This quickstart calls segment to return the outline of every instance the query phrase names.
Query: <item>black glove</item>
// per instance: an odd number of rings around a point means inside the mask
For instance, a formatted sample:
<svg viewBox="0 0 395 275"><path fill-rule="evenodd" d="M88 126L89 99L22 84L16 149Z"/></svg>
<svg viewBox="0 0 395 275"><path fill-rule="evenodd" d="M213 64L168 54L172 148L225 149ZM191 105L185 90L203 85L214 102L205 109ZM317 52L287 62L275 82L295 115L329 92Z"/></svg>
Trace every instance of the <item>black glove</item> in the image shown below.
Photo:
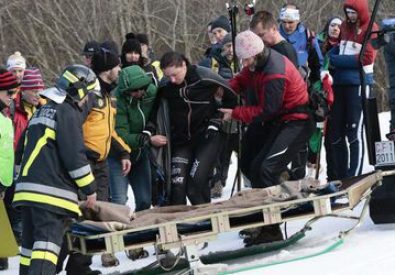
<svg viewBox="0 0 395 275"><path fill-rule="evenodd" d="M142 147L149 146L150 144L150 135L147 133L142 132L144 133L140 134L139 133L138 140L140 147Z"/></svg>
<svg viewBox="0 0 395 275"><path fill-rule="evenodd" d="M219 135L219 128L213 125L209 125L205 133L205 138L208 140L212 140L214 138L218 135Z"/></svg>

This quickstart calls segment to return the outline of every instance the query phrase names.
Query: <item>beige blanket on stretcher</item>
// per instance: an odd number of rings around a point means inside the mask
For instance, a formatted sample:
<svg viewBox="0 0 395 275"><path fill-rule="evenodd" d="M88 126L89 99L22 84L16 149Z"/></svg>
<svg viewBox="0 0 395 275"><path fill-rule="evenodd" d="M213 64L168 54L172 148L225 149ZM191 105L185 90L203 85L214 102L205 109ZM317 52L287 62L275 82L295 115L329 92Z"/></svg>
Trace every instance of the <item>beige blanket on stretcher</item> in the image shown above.
<svg viewBox="0 0 395 275"><path fill-rule="evenodd" d="M243 209L285 201L303 198L305 198L321 188L319 181L311 178L297 181L286 181L279 185L262 189L252 189L239 192L228 200L213 203L194 206L172 206L160 207L133 213L129 207L105 202L97 202L93 208L86 208L85 203L81 203L80 207L85 219L82 223L108 231L118 231L139 228L176 220L183 220L232 210Z"/></svg>

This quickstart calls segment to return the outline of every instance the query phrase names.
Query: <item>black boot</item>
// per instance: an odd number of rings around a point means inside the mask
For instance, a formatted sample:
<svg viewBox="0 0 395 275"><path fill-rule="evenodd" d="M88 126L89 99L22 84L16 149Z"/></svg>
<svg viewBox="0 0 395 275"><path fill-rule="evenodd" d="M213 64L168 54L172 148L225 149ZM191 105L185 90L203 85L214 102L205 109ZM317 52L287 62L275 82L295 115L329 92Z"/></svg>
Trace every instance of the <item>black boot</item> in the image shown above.
<svg viewBox="0 0 395 275"><path fill-rule="evenodd" d="M0 270L7 270L9 267L8 262L8 258L0 258Z"/></svg>
<svg viewBox="0 0 395 275"><path fill-rule="evenodd" d="M134 249L126 250L125 252L128 258L134 261L140 259L147 258L149 255L149 253L145 250L142 248L136 248L138 249Z"/></svg>
<svg viewBox="0 0 395 275"><path fill-rule="evenodd" d="M245 238L244 241L246 247L253 245L268 243L270 243L278 241L282 241L284 240L280 226L281 225L275 224L277 225L273 225L265 226L261 228L261 232L257 235Z"/></svg>

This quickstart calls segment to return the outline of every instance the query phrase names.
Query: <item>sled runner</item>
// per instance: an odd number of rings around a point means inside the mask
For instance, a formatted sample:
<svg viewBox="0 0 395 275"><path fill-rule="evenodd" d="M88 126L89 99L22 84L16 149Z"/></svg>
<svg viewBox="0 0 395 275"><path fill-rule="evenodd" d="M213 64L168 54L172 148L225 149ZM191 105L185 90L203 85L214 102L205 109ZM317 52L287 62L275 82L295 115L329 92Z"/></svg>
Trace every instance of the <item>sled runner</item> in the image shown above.
<svg viewBox="0 0 395 275"><path fill-rule="evenodd" d="M70 250L89 255L111 253L150 246L154 246L156 251L165 251L175 248L180 248L180 253L176 256L173 264L164 268L171 269L178 263L186 265L197 274L202 270L206 272L215 270L215 274L224 271L224 265L204 265L221 262L226 259L261 253L282 248L295 243L304 236L304 232L311 229L311 225L317 220L327 217L335 217L356 220L355 224L348 230L341 232L342 237L360 224L368 207L370 195L373 187L381 183L383 175L388 172L377 171L373 173L347 179L342 181L339 190L321 189L305 198L289 199L284 201L238 209L232 209L228 207L222 210L221 204L212 204L217 210L204 215L198 215L208 205L189 207L190 215L179 219L173 217L173 220L147 225L141 227L111 232L104 230L108 224L103 227L96 222L88 223L75 223L67 234L68 245ZM292 221L301 219L308 219L305 227L283 242L254 246L237 251L228 251L224 253L215 253L200 257L198 252L197 245L218 239L218 234L222 233ZM161 220L157 209L163 210L167 214L174 210L174 206L148 210L142 216L147 217L151 211L156 220ZM360 215L356 216L345 215L341 212L351 210L363 200L365 204ZM266 189L254 189L247 192L261 192ZM160 264L160 253L156 253ZM186 257L181 261L181 253Z"/></svg>

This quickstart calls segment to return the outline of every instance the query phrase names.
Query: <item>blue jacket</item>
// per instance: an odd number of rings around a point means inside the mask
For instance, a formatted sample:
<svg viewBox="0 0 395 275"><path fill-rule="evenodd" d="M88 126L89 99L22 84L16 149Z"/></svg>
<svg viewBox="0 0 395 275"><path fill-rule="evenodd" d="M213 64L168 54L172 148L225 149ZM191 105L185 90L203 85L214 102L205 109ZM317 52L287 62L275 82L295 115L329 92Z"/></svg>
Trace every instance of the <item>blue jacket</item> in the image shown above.
<svg viewBox="0 0 395 275"><path fill-rule="evenodd" d="M297 29L291 34L287 34L281 25L279 29L280 33L288 42L292 44L295 49L297 53L298 59L298 66L306 66L309 57L308 46L308 37L306 29L302 23L298 23ZM313 37L312 45L317 55L322 69L323 58L317 39Z"/></svg>

